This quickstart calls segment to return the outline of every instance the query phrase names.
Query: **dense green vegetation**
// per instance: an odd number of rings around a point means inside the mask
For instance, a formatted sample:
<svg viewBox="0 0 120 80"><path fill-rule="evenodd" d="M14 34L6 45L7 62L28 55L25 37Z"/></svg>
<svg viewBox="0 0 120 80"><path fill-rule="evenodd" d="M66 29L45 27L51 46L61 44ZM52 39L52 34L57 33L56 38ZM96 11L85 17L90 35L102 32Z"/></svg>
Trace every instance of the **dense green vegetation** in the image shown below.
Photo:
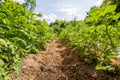
<svg viewBox="0 0 120 80"><path fill-rule="evenodd" d="M107 71L116 73L116 72L120 71L120 67L118 65L120 64L115 64L112 62L113 58L116 62L119 60L120 52L120 20L119 3L120 1L117 0L119 2L112 2L113 0L105 0L102 6L98 7L93 7L88 13L88 15L84 21L70 21L68 25L61 31L60 35L59 35L62 40L67 44L76 49L80 52L80 55L79 55L81 59L89 63L96 63L96 69L99 70L105 70ZM111 3L107 4L109 2L107 1L111 1Z"/></svg>
<svg viewBox="0 0 120 80"><path fill-rule="evenodd" d="M120 72L120 64L114 64L113 59L117 62L120 58L120 1L118 0L103 0L103 4L99 7L92 7L90 11L87 14L87 18L83 21L78 21L75 19L72 21L61 20L57 20L53 23L52 23L48 26L47 22L40 20L38 20L34 17L41 17L42 15L41 13L37 14L33 13L34 7L35 9L36 4L35 0L25 0L26 2L22 4L15 2L11 0L4 0L4 2L0 2L0 80L12 80L7 75L7 74L12 72L17 73L21 68L21 58L25 56L29 53L37 53L37 51L43 48L49 42L55 37L54 33L58 35L61 40L65 43L70 46L74 49L79 51L79 55L80 59L88 63L96 63L96 69L99 70L103 70L116 73Z"/></svg>
<svg viewBox="0 0 120 80"><path fill-rule="evenodd" d="M36 14L31 11L26 9L26 6L23 5L12 1L13 0L5 0L4 2L0 2L0 80L8 80L9 77L4 77L10 72L18 73L19 69L20 71L21 66L20 61L21 63L21 58L29 53L37 53L38 49L40 50L41 49L54 37L52 28L49 28L47 23L45 21L37 20L35 18Z"/></svg>
<svg viewBox="0 0 120 80"><path fill-rule="evenodd" d="M52 27L54 29L54 33L58 36L60 33L61 31L62 33L62 29L63 29L69 24L68 21L64 20L56 20L55 22L51 23L50 23L49 27Z"/></svg>

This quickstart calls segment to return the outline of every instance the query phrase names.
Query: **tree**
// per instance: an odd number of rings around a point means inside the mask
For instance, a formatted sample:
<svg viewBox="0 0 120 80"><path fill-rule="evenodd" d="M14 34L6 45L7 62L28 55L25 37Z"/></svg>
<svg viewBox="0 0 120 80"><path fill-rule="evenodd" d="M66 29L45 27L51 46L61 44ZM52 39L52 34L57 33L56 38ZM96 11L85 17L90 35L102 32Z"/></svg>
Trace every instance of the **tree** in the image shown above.
<svg viewBox="0 0 120 80"><path fill-rule="evenodd" d="M36 0L25 0L25 3L23 4L26 9L30 11L33 11L35 9L36 5Z"/></svg>

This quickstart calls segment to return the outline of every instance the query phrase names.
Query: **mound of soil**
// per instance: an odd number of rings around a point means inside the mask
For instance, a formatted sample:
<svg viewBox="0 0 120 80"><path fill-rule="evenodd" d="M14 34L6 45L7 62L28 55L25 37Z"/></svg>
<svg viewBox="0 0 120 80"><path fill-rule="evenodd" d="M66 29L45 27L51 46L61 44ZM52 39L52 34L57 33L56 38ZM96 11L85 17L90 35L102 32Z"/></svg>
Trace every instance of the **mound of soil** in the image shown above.
<svg viewBox="0 0 120 80"><path fill-rule="evenodd" d="M41 53L37 54L30 54L24 58L23 57L22 64L22 70L20 72L20 77L16 77L15 75L11 75L12 79L15 80L120 80L120 77L118 76L114 76L114 77L107 74L101 71L96 71L95 68L95 64L87 64L79 59L78 54L81 52L74 51L69 48L65 45L59 40L55 40L49 44L45 50L39 52Z"/></svg>

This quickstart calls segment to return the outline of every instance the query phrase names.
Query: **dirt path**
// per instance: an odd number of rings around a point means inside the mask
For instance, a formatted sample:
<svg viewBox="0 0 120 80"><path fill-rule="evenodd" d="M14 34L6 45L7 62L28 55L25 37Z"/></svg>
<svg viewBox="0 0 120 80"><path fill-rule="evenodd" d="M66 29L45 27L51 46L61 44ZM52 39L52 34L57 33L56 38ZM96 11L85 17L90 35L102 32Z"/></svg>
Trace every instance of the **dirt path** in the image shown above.
<svg viewBox="0 0 120 80"><path fill-rule="evenodd" d="M73 51L67 47L59 40L55 40L49 44L46 49L47 50L42 51L38 54L31 54L24 58L22 64L23 68L20 73L21 76L18 78L17 78L14 76L12 76L13 80L120 80L120 78L118 77L112 77L108 75L103 73L104 72L99 72L94 70L94 65L89 65L79 60L78 53L80 52Z"/></svg>

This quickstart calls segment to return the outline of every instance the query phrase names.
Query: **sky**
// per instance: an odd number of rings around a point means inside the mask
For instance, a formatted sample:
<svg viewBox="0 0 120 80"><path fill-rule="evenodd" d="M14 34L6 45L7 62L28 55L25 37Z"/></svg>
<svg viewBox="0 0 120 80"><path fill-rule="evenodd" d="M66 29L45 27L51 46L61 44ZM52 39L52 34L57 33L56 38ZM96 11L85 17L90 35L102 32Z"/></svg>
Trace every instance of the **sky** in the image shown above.
<svg viewBox="0 0 120 80"><path fill-rule="evenodd" d="M35 11L37 13L42 13L43 15L43 17L42 18L46 20L48 23L53 22L57 19L61 19L72 20L75 18L78 20L83 20L86 16L86 12L87 12L89 11L91 7L96 6L100 6L102 2L102 0L36 0L37 2L37 3ZM21 2L21 3L25 1L23 0L14 0L20 2Z"/></svg>
<svg viewBox="0 0 120 80"><path fill-rule="evenodd" d="M100 6L102 2L102 0L37 0L37 6L35 10L36 13L40 13L39 12L43 14L43 18L47 20L46 21L50 23L50 22L54 22L56 19L60 19L73 20L75 18L78 20L83 20L86 16L86 12L87 12L89 11L91 7L96 6Z"/></svg>

